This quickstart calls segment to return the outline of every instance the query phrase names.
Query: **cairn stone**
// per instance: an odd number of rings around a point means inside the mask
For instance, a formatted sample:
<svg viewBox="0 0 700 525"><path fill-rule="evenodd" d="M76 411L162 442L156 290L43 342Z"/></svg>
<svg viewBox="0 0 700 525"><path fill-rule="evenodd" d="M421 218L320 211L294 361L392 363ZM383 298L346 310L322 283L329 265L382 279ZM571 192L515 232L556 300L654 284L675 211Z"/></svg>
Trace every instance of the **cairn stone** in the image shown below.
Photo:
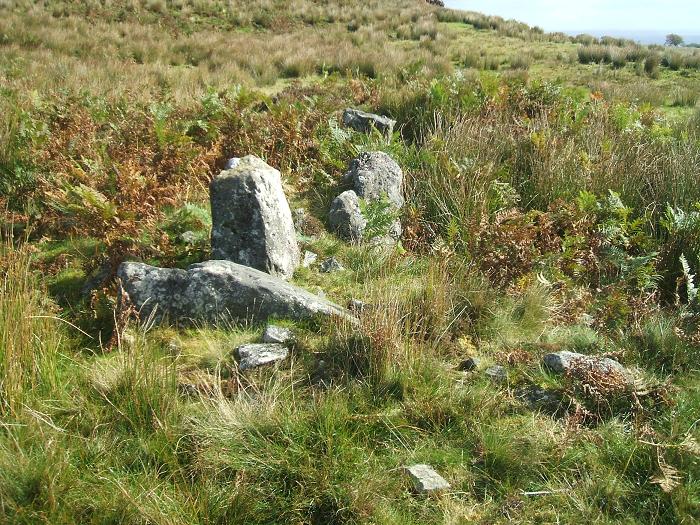
<svg viewBox="0 0 700 525"><path fill-rule="evenodd" d="M376 151L362 153L350 163L346 178L352 181L357 196L370 202L386 198L397 210L404 206L403 187L403 173L399 165L386 153Z"/></svg>
<svg viewBox="0 0 700 525"><path fill-rule="evenodd" d="M358 242L362 239L362 235L367 223L361 211L358 195L353 190L348 190L339 195L333 202L329 214L329 225L331 229L341 237L352 242Z"/></svg>
<svg viewBox="0 0 700 525"><path fill-rule="evenodd" d="M286 359L289 354L289 350L281 344L272 343L270 344L250 344L239 347L235 352L239 361L239 368L242 370L248 370L275 363Z"/></svg>

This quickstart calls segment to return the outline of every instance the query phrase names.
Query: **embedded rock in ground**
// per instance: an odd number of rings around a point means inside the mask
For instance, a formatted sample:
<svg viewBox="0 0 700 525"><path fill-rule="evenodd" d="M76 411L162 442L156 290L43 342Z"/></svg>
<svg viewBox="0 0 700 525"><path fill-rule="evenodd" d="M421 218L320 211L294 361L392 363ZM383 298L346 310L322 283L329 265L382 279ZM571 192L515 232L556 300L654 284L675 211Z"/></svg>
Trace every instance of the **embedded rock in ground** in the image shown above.
<svg viewBox="0 0 700 525"><path fill-rule="evenodd" d="M273 343L267 344L249 344L239 347L236 351L237 357L239 361L239 368L242 370L247 370L274 363L286 359L289 354L288 349L281 344Z"/></svg>
<svg viewBox="0 0 700 525"><path fill-rule="evenodd" d="M261 271L228 261L209 261L192 265L187 270L158 268L141 263L129 262L120 265L117 275L130 301L139 312L141 320L146 320L153 316L157 321L168 320L176 323L203 322L216 322L224 320L236 320L265 322L271 317L299 320L322 316L337 316L353 321L353 317L344 309L327 300Z"/></svg>
<svg viewBox="0 0 700 525"><path fill-rule="evenodd" d="M362 214L358 196L354 191L349 190L342 193L332 202L329 214L329 225L332 231L347 240L356 242L360 241L367 224L366 220Z"/></svg>
<svg viewBox="0 0 700 525"><path fill-rule="evenodd" d="M370 202L386 198L394 208L399 209L404 205L403 188L403 173L400 167L390 156L383 152L364 152L351 162L345 177L352 181L357 196Z"/></svg>
<svg viewBox="0 0 700 525"><path fill-rule="evenodd" d="M331 273L339 271L343 271L345 269L339 261L336 258L332 257L327 259L321 263L320 268L321 273Z"/></svg>
<svg viewBox="0 0 700 525"><path fill-rule="evenodd" d="M573 370L578 367L583 367L591 369L602 374L616 374L629 378L629 371L622 365L618 362L612 359L593 356L589 356L573 352L565 351L545 355L543 359L544 365L552 371L558 374L562 374Z"/></svg>
<svg viewBox="0 0 700 525"><path fill-rule="evenodd" d="M274 343L283 344L292 341L294 338L294 334L292 330L287 328L274 325L268 325L265 330L263 334L262 339L263 343Z"/></svg>
<svg viewBox="0 0 700 525"><path fill-rule="evenodd" d="M227 260L266 272L284 278L290 278L300 262L300 252L297 242L292 214L283 190L280 173L257 157L246 156L232 169L224 171L211 182L210 189L212 224L211 242L213 259Z"/></svg>
<svg viewBox="0 0 700 525"><path fill-rule="evenodd" d="M502 382L506 381L508 377L506 369L503 366L497 365L487 368L484 373L493 380L498 382Z"/></svg>
<svg viewBox="0 0 700 525"><path fill-rule="evenodd" d="M315 253L310 251L305 251L304 254L303 258L302 265L305 269L311 266L316 262L318 258L318 254Z"/></svg>
<svg viewBox="0 0 700 525"><path fill-rule="evenodd" d="M458 371L473 371L478 369L481 364L481 360L477 357L469 357L460 363L458 367Z"/></svg>
<svg viewBox="0 0 700 525"><path fill-rule="evenodd" d="M370 133L373 128L377 130L384 135L387 139L391 137L396 121L387 117L365 112L360 110L348 108L344 111L343 120L344 125L362 133Z"/></svg>
<svg viewBox="0 0 700 525"><path fill-rule="evenodd" d="M450 484L430 466L423 464L419 464L417 465L409 466L405 468L406 473L409 475L414 485L414 489L420 493L426 493L450 489Z"/></svg>

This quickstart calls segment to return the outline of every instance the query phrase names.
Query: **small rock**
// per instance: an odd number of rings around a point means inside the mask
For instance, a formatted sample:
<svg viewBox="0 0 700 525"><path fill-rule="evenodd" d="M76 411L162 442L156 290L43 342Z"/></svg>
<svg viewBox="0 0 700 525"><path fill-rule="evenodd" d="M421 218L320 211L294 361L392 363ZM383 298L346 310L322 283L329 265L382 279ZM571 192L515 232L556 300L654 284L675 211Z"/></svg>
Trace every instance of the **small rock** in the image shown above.
<svg viewBox="0 0 700 525"><path fill-rule="evenodd" d="M274 344L250 344L239 347L236 351L239 361L239 368L242 370L247 370L274 363L286 359L290 353L284 345Z"/></svg>
<svg viewBox="0 0 700 525"><path fill-rule="evenodd" d="M320 266L320 271L323 273L332 273L345 270L345 269L335 257L331 257L322 262Z"/></svg>
<svg viewBox="0 0 700 525"><path fill-rule="evenodd" d="M232 157L234 158L231 158L226 162L224 170L228 170L233 169L239 165L241 161L241 158L237 157Z"/></svg>
<svg viewBox="0 0 700 525"><path fill-rule="evenodd" d="M469 357L469 358L461 362L457 369L460 371L473 371L479 368L481 364L481 359L477 357Z"/></svg>
<svg viewBox="0 0 700 525"><path fill-rule="evenodd" d="M297 208L293 210L293 219L295 227L297 231L303 231L305 226L307 215L307 211L303 208Z"/></svg>
<svg viewBox="0 0 700 525"><path fill-rule="evenodd" d="M609 374L613 373L622 375L628 377L630 372L622 365L613 359L590 356L568 351L546 354L543 359L544 365L553 372L559 374L563 374L570 370L575 366L581 364L588 367L591 367L603 374Z"/></svg>
<svg viewBox="0 0 700 525"><path fill-rule="evenodd" d="M304 253L302 264L303 267L307 268L311 266L316 262L318 258L318 254L315 253L307 250Z"/></svg>
<svg viewBox="0 0 700 525"><path fill-rule="evenodd" d="M357 242L361 241L367 222L361 211L359 199L355 191L349 190L342 193L332 202L329 214L328 221L330 229L346 240Z"/></svg>
<svg viewBox="0 0 700 525"><path fill-rule="evenodd" d="M351 299L349 302L348 307L350 311L357 312L361 312L365 310L367 306L368 305L364 302L360 300L356 299Z"/></svg>
<svg viewBox="0 0 700 525"><path fill-rule="evenodd" d="M387 139L391 138L396 121L384 116L365 112L357 109L348 108L344 111L343 120L344 125L362 133L370 133L373 128L379 130Z"/></svg>
<svg viewBox="0 0 700 525"><path fill-rule="evenodd" d="M430 466L423 464L421 464L410 466L405 468L406 473L409 475L414 485L414 489L419 493L427 493L450 489L450 484Z"/></svg>
<svg viewBox="0 0 700 525"><path fill-rule="evenodd" d="M561 392L554 390L540 387L536 385L529 385L527 386L518 388L515 393L516 397L525 403L530 408L534 410L544 410L550 413L555 413L560 412L563 408L563 397Z"/></svg>
<svg viewBox="0 0 700 525"><path fill-rule="evenodd" d="M283 344L292 341L294 338L294 334L292 330L287 328L274 325L268 325L265 330L262 337L262 341L265 343L274 343Z"/></svg>
<svg viewBox="0 0 700 525"><path fill-rule="evenodd" d="M487 368L484 373L492 379L492 380L500 382L507 380L507 373L506 369L502 366L497 365Z"/></svg>

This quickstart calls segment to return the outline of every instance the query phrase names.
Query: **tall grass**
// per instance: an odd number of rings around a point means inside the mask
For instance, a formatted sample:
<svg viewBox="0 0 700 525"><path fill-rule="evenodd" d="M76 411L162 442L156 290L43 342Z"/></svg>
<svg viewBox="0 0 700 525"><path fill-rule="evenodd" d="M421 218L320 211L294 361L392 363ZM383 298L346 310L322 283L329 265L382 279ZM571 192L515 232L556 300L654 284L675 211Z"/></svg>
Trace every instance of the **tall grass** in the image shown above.
<svg viewBox="0 0 700 525"><path fill-rule="evenodd" d="M57 319L53 318L54 312L46 296L39 286L30 268L31 257L28 247L15 247L7 240L0 247L0 413L7 415L20 411L28 395L48 392L57 384L57 368L59 348L63 340Z"/></svg>

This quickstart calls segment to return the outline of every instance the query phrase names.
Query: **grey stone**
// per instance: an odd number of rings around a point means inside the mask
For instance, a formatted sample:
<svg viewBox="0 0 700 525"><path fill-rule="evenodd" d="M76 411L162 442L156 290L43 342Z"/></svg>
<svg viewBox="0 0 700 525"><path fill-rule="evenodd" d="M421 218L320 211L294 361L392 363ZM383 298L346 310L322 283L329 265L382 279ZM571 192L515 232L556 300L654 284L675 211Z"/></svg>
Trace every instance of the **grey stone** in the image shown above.
<svg viewBox="0 0 700 525"><path fill-rule="evenodd" d="M472 371L476 370L480 367L481 363L481 359L477 357L469 357L460 363L458 367L458 371Z"/></svg>
<svg viewBox="0 0 700 525"><path fill-rule="evenodd" d="M289 354L289 350L281 344L272 343L270 344L250 344L241 346L236 351L239 362L239 368L242 370L248 370L281 361L287 358Z"/></svg>
<svg viewBox="0 0 700 525"><path fill-rule="evenodd" d="M388 139L391 138L396 121L384 116L365 112L357 109L347 108L343 114L343 124L361 133L370 133L373 128L376 129Z"/></svg>
<svg viewBox="0 0 700 525"><path fill-rule="evenodd" d="M545 366L555 373L562 374L570 370L577 365L582 365L597 369L600 373L607 374L616 373L625 376L629 376L629 371L622 365L613 359L590 356L568 351L562 351L555 353L551 353L544 356L543 361Z"/></svg>
<svg viewBox="0 0 700 525"><path fill-rule="evenodd" d="M350 163L346 178L352 180L355 192L358 197L370 202L386 197L395 208L399 209L404 205L403 188L403 173L399 165L385 152L363 152Z"/></svg>
<svg viewBox="0 0 700 525"><path fill-rule="evenodd" d="M405 468L405 470L411 479L414 485L414 489L419 493L427 493L450 489L450 484L430 466L423 464L417 464Z"/></svg>
<svg viewBox="0 0 700 525"><path fill-rule="evenodd" d="M355 312L360 312L364 311L367 307L366 303L360 300L356 299L351 299L349 302L349 310Z"/></svg>
<svg viewBox="0 0 700 525"><path fill-rule="evenodd" d="M297 243L292 214L283 190L280 172L253 156L245 156L233 169L224 171L211 182L210 189L212 220L212 258L230 261L264 271L283 278L291 278L300 261L300 251Z"/></svg>
<svg viewBox="0 0 700 525"><path fill-rule="evenodd" d="M496 365L490 367L486 369L484 373L494 381L502 382L507 380L507 370L502 366Z"/></svg>
<svg viewBox="0 0 700 525"><path fill-rule="evenodd" d="M320 271L323 273L331 273L339 271L343 271L345 269L336 258L332 257L322 262L320 266Z"/></svg>
<svg viewBox="0 0 700 525"><path fill-rule="evenodd" d="M225 170L228 170L233 169L239 165L241 160L242 159L238 157L234 157L227 160L225 167Z"/></svg>
<svg viewBox="0 0 700 525"><path fill-rule="evenodd" d="M294 334L292 330L287 328L274 325L268 325L265 329L262 338L263 343L275 343L282 344L290 342L294 339Z"/></svg>
<svg viewBox="0 0 700 525"><path fill-rule="evenodd" d="M349 190L342 193L333 200L329 213L329 228L343 238L350 241L359 242L366 227L367 223L361 211L358 195L353 190Z"/></svg>
<svg viewBox="0 0 700 525"><path fill-rule="evenodd" d="M338 316L354 322L353 317L344 309L307 291L260 271L228 261L209 261L192 265L187 270L158 268L141 263L129 262L120 265L118 275L124 290L144 321L152 315L158 322L167 319L174 322L216 322L224 320L244 320L264 322L271 317L285 318L297 320L323 316Z"/></svg>
<svg viewBox="0 0 700 525"><path fill-rule="evenodd" d="M552 414L560 414L566 411L567 407L564 402L564 397L560 391L540 387L536 385L527 385L516 390L515 395L530 408L534 410L542 410Z"/></svg>
<svg viewBox="0 0 700 525"><path fill-rule="evenodd" d="M303 267L307 268L311 266L316 262L318 258L318 254L315 253L310 251L306 251L305 250L303 259L302 264Z"/></svg>

